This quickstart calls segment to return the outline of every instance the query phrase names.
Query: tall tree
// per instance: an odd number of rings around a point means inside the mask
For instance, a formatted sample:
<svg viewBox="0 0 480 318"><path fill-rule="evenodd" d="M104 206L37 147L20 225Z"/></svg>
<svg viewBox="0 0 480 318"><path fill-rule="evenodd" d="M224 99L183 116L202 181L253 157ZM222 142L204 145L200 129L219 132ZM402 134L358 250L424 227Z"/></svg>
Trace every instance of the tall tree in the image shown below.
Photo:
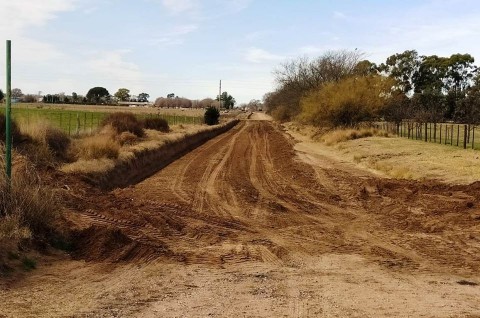
<svg viewBox="0 0 480 318"><path fill-rule="evenodd" d="M23 95L22 91L20 90L22 89L17 88L13 88L11 91L11 96L12 98L16 98L17 99L22 97Z"/></svg>
<svg viewBox="0 0 480 318"><path fill-rule="evenodd" d="M149 94L145 93L140 93L138 96L138 102L148 102L148 100L150 96Z"/></svg>
<svg viewBox="0 0 480 318"><path fill-rule="evenodd" d="M402 53L395 54L387 58L386 62L381 64L379 67L379 71L392 78L396 80L398 84L398 88L406 94L411 93L414 88L416 78L420 67L421 61L420 57L418 55L417 51L413 50L407 50Z"/></svg>
<svg viewBox="0 0 480 318"><path fill-rule="evenodd" d="M224 92L220 95L222 96L217 96L216 100L218 101L219 99L221 102L221 106L222 106L227 109L233 108L236 102L236 101L228 92Z"/></svg>
<svg viewBox="0 0 480 318"><path fill-rule="evenodd" d="M102 101L107 101L110 96L108 90L102 87L95 87L90 89L87 93L86 98L88 102L97 104L101 102Z"/></svg>
<svg viewBox="0 0 480 318"><path fill-rule="evenodd" d="M4 94L2 90L0 88L0 103L3 99L4 97Z"/></svg>
<svg viewBox="0 0 480 318"><path fill-rule="evenodd" d="M121 101L129 101L130 97L130 90L126 88L119 88L117 92L113 95Z"/></svg>

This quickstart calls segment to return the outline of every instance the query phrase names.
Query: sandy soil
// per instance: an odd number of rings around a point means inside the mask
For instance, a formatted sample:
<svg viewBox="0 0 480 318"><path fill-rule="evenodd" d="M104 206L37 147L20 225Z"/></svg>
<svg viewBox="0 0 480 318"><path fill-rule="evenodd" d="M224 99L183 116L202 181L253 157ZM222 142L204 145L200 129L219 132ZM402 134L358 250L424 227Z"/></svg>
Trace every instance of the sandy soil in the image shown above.
<svg viewBox="0 0 480 318"><path fill-rule="evenodd" d="M77 229L78 251L71 256L46 256L37 269L23 279L2 283L0 294L0 317L207 317L480 317L480 208L480 184L450 185L433 181L407 181L383 179L354 165L325 155L313 146L294 150L296 142L262 114L254 114L249 121L243 121L232 130L208 142L137 185L107 193L76 183L65 202L71 211L70 221Z"/></svg>

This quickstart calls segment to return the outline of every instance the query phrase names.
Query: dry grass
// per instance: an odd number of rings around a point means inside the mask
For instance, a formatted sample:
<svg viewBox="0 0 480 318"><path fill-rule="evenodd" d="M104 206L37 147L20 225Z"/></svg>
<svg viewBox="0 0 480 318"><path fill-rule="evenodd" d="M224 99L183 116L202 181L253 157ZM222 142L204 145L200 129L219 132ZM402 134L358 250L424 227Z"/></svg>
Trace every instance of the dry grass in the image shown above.
<svg viewBox="0 0 480 318"><path fill-rule="evenodd" d="M71 139L64 131L54 126L48 120L36 119L38 120L33 120L29 123L22 121L20 123L20 130L22 134L30 137L35 142L37 147L34 147L34 151L31 155L36 158L36 162L48 162L53 163L55 159L68 160L69 158L69 148L71 143Z"/></svg>
<svg viewBox="0 0 480 318"><path fill-rule="evenodd" d="M143 122L139 121L133 113L119 112L110 114L102 120L101 127L110 126L119 134L125 132L129 132L134 134L139 137L143 137L145 133L143 127Z"/></svg>
<svg viewBox="0 0 480 318"><path fill-rule="evenodd" d="M359 129L338 129L330 131L322 135L320 138L325 144L329 145L333 145L342 142L363 138L375 136L379 136L388 137L388 134L382 131L372 128L363 128Z"/></svg>
<svg viewBox="0 0 480 318"><path fill-rule="evenodd" d="M120 152L120 143L114 139L111 135L105 134L98 134L100 135L86 137L81 139L77 140L74 147L75 157L78 159L88 160L105 158L109 159L113 159L117 158Z"/></svg>
<svg viewBox="0 0 480 318"><path fill-rule="evenodd" d="M60 211L55 194L50 188L42 183L33 165L28 160L16 158L11 186L9 184L3 173L0 176L0 241L9 240L18 240L33 237L42 237L52 229L54 222L59 215ZM0 163L0 169L4 169L3 159Z"/></svg>

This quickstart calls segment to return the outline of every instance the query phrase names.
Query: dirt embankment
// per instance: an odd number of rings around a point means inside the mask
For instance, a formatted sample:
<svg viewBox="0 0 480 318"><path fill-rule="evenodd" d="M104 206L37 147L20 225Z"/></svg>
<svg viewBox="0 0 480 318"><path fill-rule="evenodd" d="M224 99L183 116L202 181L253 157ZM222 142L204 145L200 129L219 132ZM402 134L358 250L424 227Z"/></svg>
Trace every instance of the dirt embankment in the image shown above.
<svg viewBox="0 0 480 318"><path fill-rule="evenodd" d="M238 124L239 120L231 120L226 123L213 127L208 127L197 132L193 133L188 133L179 138L168 140L164 143L152 148L145 148L139 151L135 151L132 157L116 160L114 166L109 170L100 172L82 173L81 176L90 183L106 190L110 190L119 187L125 187L137 183L153 174L190 151L201 145L212 138L227 131Z"/></svg>
<svg viewBox="0 0 480 318"><path fill-rule="evenodd" d="M211 139L138 184L109 192L86 185L70 195L67 203L72 212L70 221L78 227L76 259L90 262L67 262L40 270L38 274L0 295L3 311L7 316L32 315L40 312L46 316L207 317L281 317L365 317L420 316L435 317L478 316L479 283L480 213L480 186L445 185L434 181L422 182L384 179L316 152L298 152L294 150L295 141L284 134L270 121L243 121L225 133ZM30 298L21 297L35 286Z"/></svg>

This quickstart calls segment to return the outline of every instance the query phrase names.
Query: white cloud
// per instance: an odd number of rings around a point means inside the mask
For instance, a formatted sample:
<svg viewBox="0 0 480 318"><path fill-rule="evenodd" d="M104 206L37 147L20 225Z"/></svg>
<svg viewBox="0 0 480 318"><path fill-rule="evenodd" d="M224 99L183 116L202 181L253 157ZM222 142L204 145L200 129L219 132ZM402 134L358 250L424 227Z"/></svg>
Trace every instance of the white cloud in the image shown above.
<svg viewBox="0 0 480 318"><path fill-rule="evenodd" d="M198 4L196 0L162 0L162 2L163 6L167 8L167 10L168 10L175 14L187 11L190 11L196 8Z"/></svg>
<svg viewBox="0 0 480 318"><path fill-rule="evenodd" d="M102 82L106 86L114 87L119 86L127 86L133 91L141 89L142 73L136 64L125 60L125 55L129 53L129 50L116 50L112 51L104 51L93 54L95 56L85 63L88 71L93 74L95 79Z"/></svg>
<svg viewBox="0 0 480 318"><path fill-rule="evenodd" d="M249 49L248 48L245 58L248 62L257 63L276 61L280 61L285 59L285 57L284 56L276 55L265 50L258 48L253 47Z"/></svg>
<svg viewBox="0 0 480 318"><path fill-rule="evenodd" d="M40 1L24 0L2 0L0 3L0 12L2 12L2 17L0 20L0 33L5 36L10 37L14 37L23 31L28 27L35 26L41 26L45 24L50 20L55 18L57 13L72 10L75 8L76 0L44 0Z"/></svg>
<svg viewBox="0 0 480 318"><path fill-rule="evenodd" d="M188 25L181 25L174 27L171 31L164 34L156 38L154 38L149 41L150 45L157 46L169 46L180 45L184 43L185 41L183 37L189 34L198 30L198 25L194 24L190 24Z"/></svg>
<svg viewBox="0 0 480 318"><path fill-rule="evenodd" d="M339 11L336 11L333 13L333 17L334 19L343 20L347 19L347 15Z"/></svg>

